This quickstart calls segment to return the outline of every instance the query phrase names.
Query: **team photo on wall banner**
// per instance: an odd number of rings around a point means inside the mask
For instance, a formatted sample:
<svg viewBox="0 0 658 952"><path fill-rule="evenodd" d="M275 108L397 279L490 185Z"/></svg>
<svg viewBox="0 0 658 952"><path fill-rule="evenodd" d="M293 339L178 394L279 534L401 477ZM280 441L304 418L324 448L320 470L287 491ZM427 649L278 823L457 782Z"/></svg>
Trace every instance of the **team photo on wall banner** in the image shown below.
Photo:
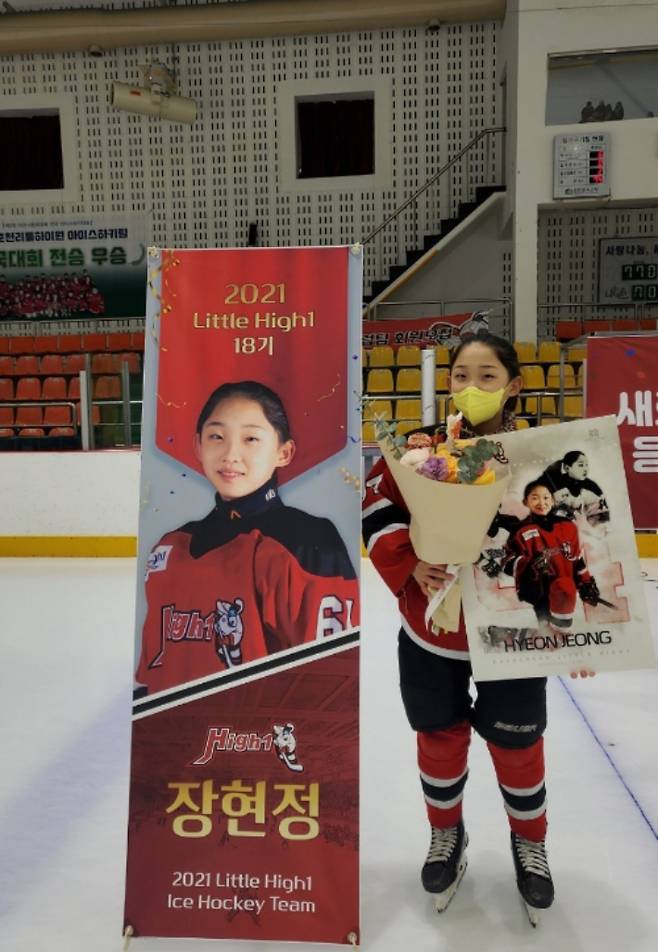
<svg viewBox="0 0 658 952"><path fill-rule="evenodd" d="M655 664L640 565L636 545L618 431L614 415L495 435L507 458L512 477L477 562L460 573L471 660L476 681L564 674L584 668L597 672L650 668Z"/></svg>
<svg viewBox="0 0 658 952"><path fill-rule="evenodd" d="M360 247L164 251L149 251L136 624L136 652L125 913L124 927L137 936L278 940L350 944L358 939L358 717L360 390L362 256Z"/></svg>

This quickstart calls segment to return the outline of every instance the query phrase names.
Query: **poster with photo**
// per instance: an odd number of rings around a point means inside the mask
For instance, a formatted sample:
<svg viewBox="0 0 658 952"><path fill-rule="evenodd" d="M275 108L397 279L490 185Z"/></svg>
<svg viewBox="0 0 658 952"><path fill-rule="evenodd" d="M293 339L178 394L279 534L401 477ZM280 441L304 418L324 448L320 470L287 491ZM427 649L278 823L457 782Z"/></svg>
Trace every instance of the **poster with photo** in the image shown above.
<svg viewBox="0 0 658 952"><path fill-rule="evenodd" d="M135 936L278 940L348 944L358 935L358 719L360 387L361 248L341 247L158 251L150 253L145 367L132 748L125 923Z"/></svg>
<svg viewBox="0 0 658 952"><path fill-rule="evenodd" d="M491 680L565 674L582 667L598 672L647 668L655 666L617 426L613 415L497 435L511 468L512 479L476 564L461 571L463 603L475 680Z"/></svg>

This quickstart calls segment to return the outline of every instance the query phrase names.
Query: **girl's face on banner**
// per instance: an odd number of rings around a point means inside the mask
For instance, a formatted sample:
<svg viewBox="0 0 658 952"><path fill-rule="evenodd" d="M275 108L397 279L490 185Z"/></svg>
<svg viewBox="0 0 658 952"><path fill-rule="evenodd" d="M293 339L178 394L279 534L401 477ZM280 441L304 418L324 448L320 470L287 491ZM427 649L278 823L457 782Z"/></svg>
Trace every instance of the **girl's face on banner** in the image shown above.
<svg viewBox="0 0 658 952"><path fill-rule="evenodd" d="M588 471L588 463L586 455L582 454L569 466L565 467L567 475L576 480L582 480L586 478Z"/></svg>
<svg viewBox="0 0 658 952"><path fill-rule="evenodd" d="M278 433L269 421L259 403L242 397L232 397L221 401L214 407L200 434L195 434L194 449L207 478L223 500L237 499L252 493L269 480L277 468L287 466L292 460L294 453L294 444L292 440L281 443Z"/></svg>
<svg viewBox="0 0 658 952"><path fill-rule="evenodd" d="M546 486L537 486L529 493L525 501L526 505L532 514L544 516L548 514L553 507L553 498L551 493Z"/></svg>

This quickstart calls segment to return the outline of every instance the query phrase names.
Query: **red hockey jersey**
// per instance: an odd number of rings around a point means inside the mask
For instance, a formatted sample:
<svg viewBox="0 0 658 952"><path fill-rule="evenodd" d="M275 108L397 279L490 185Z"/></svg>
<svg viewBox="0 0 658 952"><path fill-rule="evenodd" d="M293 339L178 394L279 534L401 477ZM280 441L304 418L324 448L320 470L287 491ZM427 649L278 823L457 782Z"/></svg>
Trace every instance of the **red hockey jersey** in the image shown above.
<svg viewBox="0 0 658 952"><path fill-rule="evenodd" d="M521 600L534 604L547 597L547 587L554 579L569 579L578 589L585 582L589 582L591 577L583 557L577 527L573 522L550 512L545 516L529 515L510 536L506 545L508 561L505 572L514 576L518 595Z"/></svg>
<svg viewBox="0 0 658 952"><path fill-rule="evenodd" d="M342 540L332 522L282 504L273 481L246 497L225 504L218 496L216 506L204 519L188 524L163 536L149 556L146 577L147 615L143 630L141 655L135 679L154 693L312 640L351 629L359 624L358 581Z"/></svg>

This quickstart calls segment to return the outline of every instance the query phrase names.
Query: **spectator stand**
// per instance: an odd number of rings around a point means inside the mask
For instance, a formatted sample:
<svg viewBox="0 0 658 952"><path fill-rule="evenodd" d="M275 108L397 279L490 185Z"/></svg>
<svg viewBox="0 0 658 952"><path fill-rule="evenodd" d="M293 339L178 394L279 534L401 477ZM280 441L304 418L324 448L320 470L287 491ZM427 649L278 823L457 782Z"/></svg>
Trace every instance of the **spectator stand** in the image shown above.
<svg viewBox="0 0 658 952"><path fill-rule="evenodd" d="M620 334L639 331L655 331L658 327L658 302L639 302L602 303L572 302L538 305L538 336L541 341L573 341L597 333L606 332Z"/></svg>

